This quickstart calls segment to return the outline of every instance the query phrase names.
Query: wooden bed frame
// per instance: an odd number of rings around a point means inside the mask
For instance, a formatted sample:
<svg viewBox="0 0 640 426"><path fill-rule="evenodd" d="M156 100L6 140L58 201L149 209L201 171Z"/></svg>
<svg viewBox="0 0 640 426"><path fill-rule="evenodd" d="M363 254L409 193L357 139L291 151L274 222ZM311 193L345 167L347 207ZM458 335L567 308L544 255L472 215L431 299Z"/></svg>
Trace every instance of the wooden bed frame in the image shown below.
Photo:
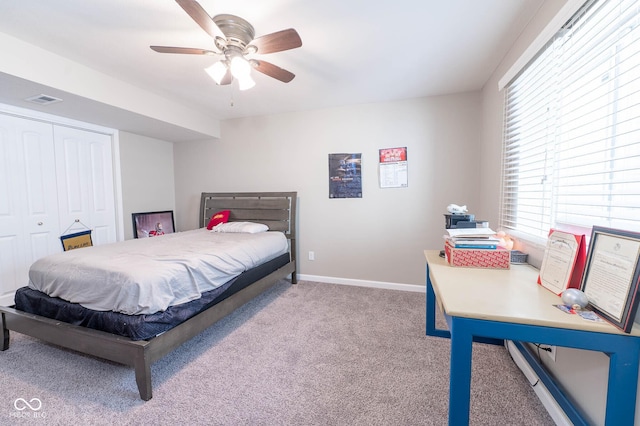
<svg viewBox="0 0 640 426"><path fill-rule="evenodd" d="M211 215L220 210L231 210L230 221L253 221L267 224L271 230L284 231L290 243L290 262L277 270L217 304L164 333L149 340L137 341L109 333L73 325L44 317L27 313L8 307L0 307L3 336L2 352L9 348L9 334L10 330L37 338L53 344L122 364L134 367L136 381L141 398L146 401L152 398L151 364L184 343L200 333L247 302L268 289L281 279L291 275L291 282L296 284L296 214L297 192L265 192L263 193L202 193L199 222L200 227L206 226Z"/></svg>

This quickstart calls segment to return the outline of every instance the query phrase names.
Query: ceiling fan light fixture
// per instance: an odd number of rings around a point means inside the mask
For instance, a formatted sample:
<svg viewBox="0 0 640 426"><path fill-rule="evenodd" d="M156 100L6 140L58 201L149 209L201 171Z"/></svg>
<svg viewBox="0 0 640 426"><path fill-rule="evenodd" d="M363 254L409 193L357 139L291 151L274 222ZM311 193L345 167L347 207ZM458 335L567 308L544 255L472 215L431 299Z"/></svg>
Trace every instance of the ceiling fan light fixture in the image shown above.
<svg viewBox="0 0 640 426"><path fill-rule="evenodd" d="M302 41L296 30L291 28L256 37L254 28L249 22L238 16L227 14L221 14L212 16L199 4L198 0L176 0L179 6L212 38L215 46L214 50L186 47L160 46L150 46L151 49L159 53L198 55L222 55L224 59L205 70L218 85L230 85L235 78L239 81L242 91L252 87L256 84L251 77L251 69L255 68L257 72L285 83L289 83L296 75L271 63L263 60L258 61L244 56L256 54L262 55L294 49L302 46Z"/></svg>
<svg viewBox="0 0 640 426"><path fill-rule="evenodd" d="M240 80L245 76L249 76L252 68L248 61L244 57L240 56L234 56L230 62L230 68L232 75L236 78Z"/></svg>
<svg viewBox="0 0 640 426"><path fill-rule="evenodd" d="M227 72L227 65L222 61L218 61L211 66L205 69L205 70L214 81L219 85Z"/></svg>
<svg viewBox="0 0 640 426"><path fill-rule="evenodd" d="M247 74L241 78L238 78L239 88L242 91L247 90L255 86L255 82L250 75Z"/></svg>

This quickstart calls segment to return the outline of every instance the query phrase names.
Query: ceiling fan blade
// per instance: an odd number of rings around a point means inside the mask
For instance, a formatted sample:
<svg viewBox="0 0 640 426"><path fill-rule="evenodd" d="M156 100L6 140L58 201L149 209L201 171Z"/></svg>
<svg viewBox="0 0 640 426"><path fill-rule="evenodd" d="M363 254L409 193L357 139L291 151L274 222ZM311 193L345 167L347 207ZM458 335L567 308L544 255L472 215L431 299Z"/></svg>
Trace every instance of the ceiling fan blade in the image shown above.
<svg viewBox="0 0 640 426"><path fill-rule="evenodd" d="M226 39L225 35L215 23L211 17L202 7L199 3L194 0L175 0L185 12L203 29L213 38L220 37Z"/></svg>
<svg viewBox="0 0 640 426"><path fill-rule="evenodd" d="M217 52L205 49L195 48L178 47L162 46L150 46L151 49L157 52L162 53L188 54L203 55L217 55Z"/></svg>
<svg viewBox="0 0 640 426"><path fill-rule="evenodd" d="M302 41L296 30L291 28L262 36L255 39L251 42L251 45L255 46L258 54L265 54L288 50L302 46Z"/></svg>
<svg viewBox="0 0 640 426"><path fill-rule="evenodd" d="M273 64L266 61L260 60L251 60L252 64L256 70L264 74L288 84L295 76L294 74Z"/></svg>

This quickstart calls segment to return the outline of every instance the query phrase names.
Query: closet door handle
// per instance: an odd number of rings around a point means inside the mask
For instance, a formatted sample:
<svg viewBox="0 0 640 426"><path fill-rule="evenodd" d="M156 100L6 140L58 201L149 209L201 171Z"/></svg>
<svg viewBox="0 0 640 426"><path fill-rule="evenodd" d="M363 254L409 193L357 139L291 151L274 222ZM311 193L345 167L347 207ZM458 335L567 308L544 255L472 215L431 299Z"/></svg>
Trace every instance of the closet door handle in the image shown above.
<svg viewBox="0 0 640 426"><path fill-rule="evenodd" d="M42 226L43 224L43 222L38 222L37 224L38 226Z"/></svg>

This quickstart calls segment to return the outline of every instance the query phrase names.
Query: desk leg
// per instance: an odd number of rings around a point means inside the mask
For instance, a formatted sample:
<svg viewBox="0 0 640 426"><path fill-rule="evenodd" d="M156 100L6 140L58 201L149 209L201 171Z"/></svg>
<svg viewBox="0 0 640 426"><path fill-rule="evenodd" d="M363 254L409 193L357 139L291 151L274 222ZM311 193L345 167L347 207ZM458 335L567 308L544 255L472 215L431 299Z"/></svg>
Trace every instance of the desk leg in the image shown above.
<svg viewBox="0 0 640 426"><path fill-rule="evenodd" d="M450 331L436 328L436 298L430 276L428 263L427 265L426 274L426 335L430 336L450 338Z"/></svg>
<svg viewBox="0 0 640 426"><path fill-rule="evenodd" d="M469 421L472 356L472 350L473 336L460 326L460 319L452 318L451 341L450 380L449 411L449 425L468 425Z"/></svg>
<svg viewBox="0 0 640 426"><path fill-rule="evenodd" d="M619 425L630 425L634 424L635 411L639 369L638 364L639 353L637 349L633 351L619 352L610 354L608 388L607 395L605 424L608 426Z"/></svg>

